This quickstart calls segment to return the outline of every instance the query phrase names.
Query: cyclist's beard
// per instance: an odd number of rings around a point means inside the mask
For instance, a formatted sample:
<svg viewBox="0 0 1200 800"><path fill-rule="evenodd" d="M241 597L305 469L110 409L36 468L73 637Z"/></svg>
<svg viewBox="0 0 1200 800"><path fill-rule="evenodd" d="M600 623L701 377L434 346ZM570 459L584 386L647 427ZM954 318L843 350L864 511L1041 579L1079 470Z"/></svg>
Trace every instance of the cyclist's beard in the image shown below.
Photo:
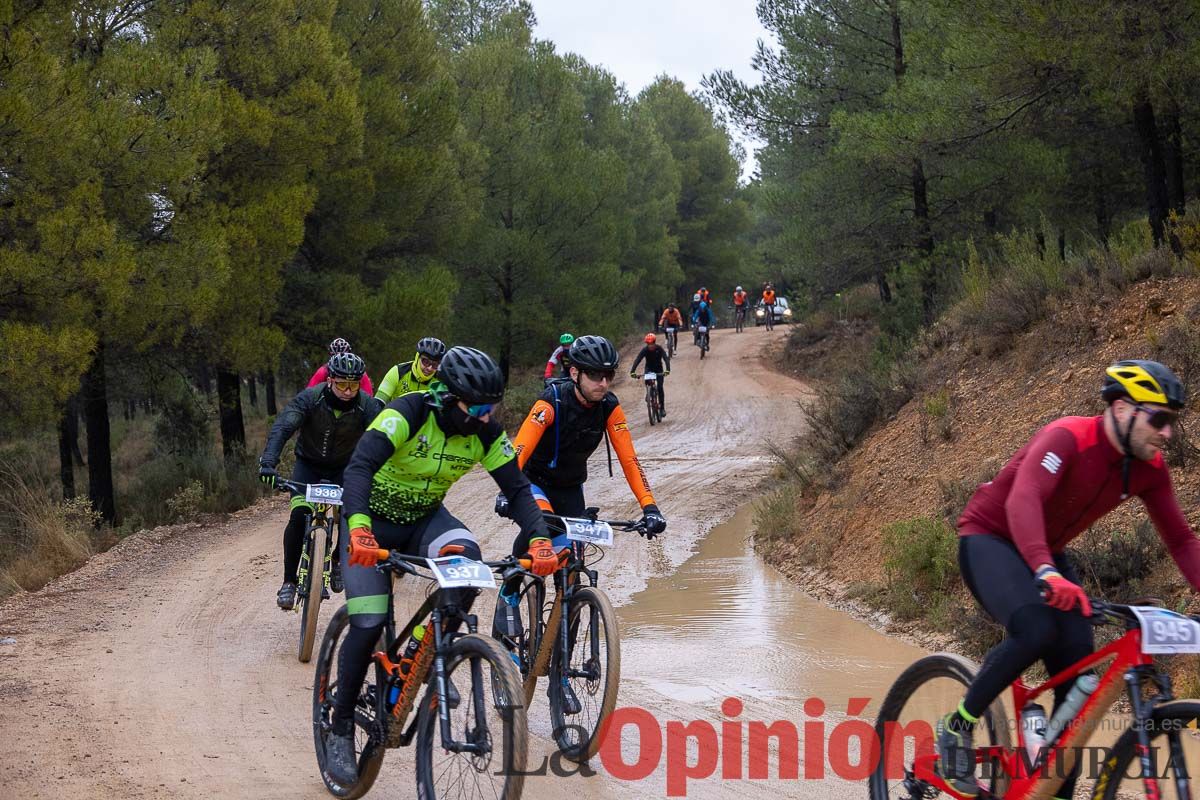
<svg viewBox="0 0 1200 800"><path fill-rule="evenodd" d="M451 435L470 436L478 434L485 424L483 420L469 415L455 403L437 411L437 420L441 428Z"/></svg>
<svg viewBox="0 0 1200 800"><path fill-rule="evenodd" d="M334 409L338 411L350 411L355 405L358 397L353 397L348 400L343 400L337 396L333 390L326 386L324 392L327 403Z"/></svg>

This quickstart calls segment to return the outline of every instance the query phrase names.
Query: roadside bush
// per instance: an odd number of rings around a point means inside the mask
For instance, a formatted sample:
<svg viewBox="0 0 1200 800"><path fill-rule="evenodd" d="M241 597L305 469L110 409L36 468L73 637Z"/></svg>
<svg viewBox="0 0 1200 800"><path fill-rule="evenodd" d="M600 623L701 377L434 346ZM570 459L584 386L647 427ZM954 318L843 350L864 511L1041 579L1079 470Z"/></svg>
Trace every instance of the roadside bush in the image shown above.
<svg viewBox="0 0 1200 800"><path fill-rule="evenodd" d="M159 417L155 423L153 432L155 448L159 453L182 457L210 451L213 441L211 420L215 414L215 409L211 408L206 398L180 380L171 383L161 400Z"/></svg>
<svg viewBox="0 0 1200 800"><path fill-rule="evenodd" d="M0 466L0 511L9 522L0 533L0 598L17 590L35 590L57 576L76 568L96 550L95 530L100 518L85 497L61 502L53 500L49 487L42 485L11 463Z"/></svg>
<svg viewBox="0 0 1200 800"><path fill-rule="evenodd" d="M942 520L928 517L918 517L890 524L883 529L882 546L890 599L894 612L906 619L923 614L936 594L944 592L958 576L957 555L957 537L953 529Z"/></svg>
<svg viewBox="0 0 1200 800"><path fill-rule="evenodd" d="M925 396L919 404L918 411L920 426L920 436L922 443L928 444L931 440L933 434L944 441L953 439L954 409L954 398L948 387Z"/></svg>
<svg viewBox="0 0 1200 800"><path fill-rule="evenodd" d="M1163 556L1163 546L1150 520L1143 518L1137 522L1133 529L1120 529L1108 531L1090 531L1080 540L1080 545L1071 551L1081 578L1089 592L1116 602L1123 602L1146 593L1146 579Z"/></svg>

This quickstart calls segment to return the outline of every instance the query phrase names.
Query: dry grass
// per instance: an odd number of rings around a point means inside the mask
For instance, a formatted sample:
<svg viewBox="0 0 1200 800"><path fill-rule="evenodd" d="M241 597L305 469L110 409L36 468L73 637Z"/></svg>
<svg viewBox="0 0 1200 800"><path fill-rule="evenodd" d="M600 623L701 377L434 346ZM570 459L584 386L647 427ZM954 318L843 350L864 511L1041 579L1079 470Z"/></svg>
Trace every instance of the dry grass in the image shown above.
<svg viewBox="0 0 1200 800"><path fill-rule="evenodd" d="M93 533L98 518L85 498L62 502L53 501L47 487L38 484L12 464L4 464L0 469L0 510L11 522L0 539L0 597L21 590L36 590L55 577L78 567L98 549L98 542Z"/></svg>

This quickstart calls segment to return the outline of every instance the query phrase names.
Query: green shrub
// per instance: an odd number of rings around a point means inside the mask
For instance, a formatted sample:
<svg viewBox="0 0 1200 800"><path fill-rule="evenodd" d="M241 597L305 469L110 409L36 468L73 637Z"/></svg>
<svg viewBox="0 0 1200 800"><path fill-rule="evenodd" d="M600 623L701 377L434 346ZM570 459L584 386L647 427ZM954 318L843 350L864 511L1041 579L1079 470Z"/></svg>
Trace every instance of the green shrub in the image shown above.
<svg viewBox="0 0 1200 800"><path fill-rule="evenodd" d="M928 517L917 517L890 524L884 528L882 540L884 563L893 610L900 616L908 618L917 616L928 608L934 595L946 590L958 577L957 554L957 536L952 528L942 520Z"/></svg>
<svg viewBox="0 0 1200 800"><path fill-rule="evenodd" d="M1146 580L1163 556L1163 547L1150 519L1140 519L1132 530L1091 531L1080 540L1080 545L1071 550L1081 578L1089 592L1116 602L1126 601L1145 593Z"/></svg>

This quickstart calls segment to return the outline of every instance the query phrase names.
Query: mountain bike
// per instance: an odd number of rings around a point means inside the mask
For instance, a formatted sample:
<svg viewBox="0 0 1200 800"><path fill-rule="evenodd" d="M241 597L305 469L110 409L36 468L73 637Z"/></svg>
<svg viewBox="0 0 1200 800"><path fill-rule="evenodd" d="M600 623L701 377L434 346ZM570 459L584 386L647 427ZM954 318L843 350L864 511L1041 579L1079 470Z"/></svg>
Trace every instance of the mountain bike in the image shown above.
<svg viewBox="0 0 1200 800"><path fill-rule="evenodd" d="M1014 725L998 698L974 729L988 741L975 749L977 765L983 765L979 798L1013 800L1048 799L1078 762L1089 737L1123 689L1127 691L1132 719L1111 749L1102 753L1103 761L1090 796L1098 800L1164 796L1158 782L1169 776L1178 798L1190 798L1190 771L1185 763L1184 740L1190 738L1200 719L1200 700L1175 700L1169 676L1155 665L1154 656L1163 653L1200 652L1200 617L1182 615L1154 606L1127 606L1092 600L1092 624L1124 627L1124 635L1032 689L1019 679L1011 685L1013 705L1020 717L1034 698L1111 659L1091 694L1068 720L1052 717L1044 746L1032 747L1023 725ZM978 670L972 661L945 652L917 660L896 680L883 702L876 725L878 763L870 779L871 800L923 800L940 796L961 797L937 775L933 728L937 718L953 707ZM942 708L915 698L938 682L958 695L939 698ZM1018 730L1017 745L1010 744L1009 730ZM1158 758L1165 745L1166 760Z"/></svg>
<svg viewBox="0 0 1200 800"><path fill-rule="evenodd" d="M704 359L709 349L709 330L707 326L702 325L698 325L697 329L698 335L698 344L700 348L700 358Z"/></svg>
<svg viewBox="0 0 1200 800"><path fill-rule="evenodd" d="M736 306L734 311L735 323L735 331L738 333L742 332L745 323L746 313L746 305Z"/></svg>
<svg viewBox="0 0 1200 800"><path fill-rule="evenodd" d="M663 420L663 411L659 401L658 392L658 382L659 378L657 374L652 372L647 372L642 375L642 379L645 385L646 395L645 399L648 412L649 421L652 426Z"/></svg>
<svg viewBox="0 0 1200 800"><path fill-rule="evenodd" d="M278 491L295 491L301 493L314 510L307 518L305 537L297 574L297 600L293 610L301 614L301 630L298 648L298 660L306 664L311 658L322 600L328 598L335 549L336 533L339 524L342 488L335 484L307 484L279 478L274 482ZM320 571L312 568L313 564L322 564Z"/></svg>
<svg viewBox="0 0 1200 800"><path fill-rule="evenodd" d="M602 547L613 545L613 530L646 532L641 521L599 521L599 508L587 508L584 520L543 513L557 543L568 543L559 553L561 568L554 573L555 597L547 604L545 579L525 571L517 600L526 624L520 641L512 643L519 658L526 707L532 703L539 677L549 677L548 695L554 738L564 757L582 764L599 751L601 726L615 708L620 677L620 642L617 618L608 598L598 587L598 574L594 567L603 557Z"/></svg>
<svg viewBox="0 0 1200 800"><path fill-rule="evenodd" d="M388 593L387 621L372 665L356 699L354 717L358 780L347 787L336 782L326 769L325 735L331 728L338 683L337 649L351 622L346 606L341 607L329 623L320 648L313 690L313 730L318 763L328 791L339 798L357 798L368 792L377 776L386 750L411 744L415 735L418 796L426 800L444 797L515 800L521 796L527 753L527 726L520 676L512 659L493 638L477 634L477 616L446 600L446 589L495 589L494 570L508 577L530 563L509 557L500 561L479 562L462 557L460 545L447 545L438 558L428 559L380 549L380 569L394 577L407 574L432 582L428 596L403 629L397 632L392 591ZM426 627L410 659L403 656L419 625ZM415 717L404 727L422 686L428 684Z"/></svg>
<svg viewBox="0 0 1200 800"><path fill-rule="evenodd" d="M665 328L665 333L667 340L668 354L670 357L674 357L676 351L677 341L677 328L674 326L669 326Z"/></svg>

